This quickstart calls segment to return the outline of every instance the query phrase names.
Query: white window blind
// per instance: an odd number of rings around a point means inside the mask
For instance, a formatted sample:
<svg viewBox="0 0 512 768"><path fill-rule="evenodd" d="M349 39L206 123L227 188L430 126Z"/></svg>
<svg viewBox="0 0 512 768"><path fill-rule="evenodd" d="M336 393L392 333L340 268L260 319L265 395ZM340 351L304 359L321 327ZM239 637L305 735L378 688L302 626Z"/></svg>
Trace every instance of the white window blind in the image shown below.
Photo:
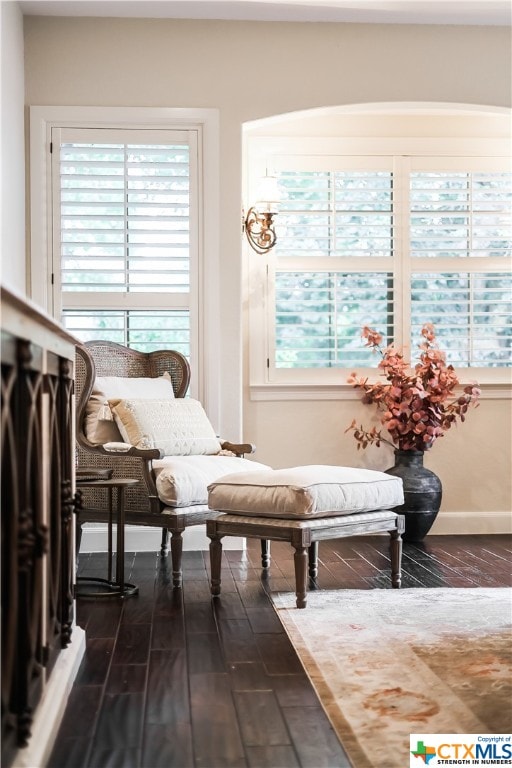
<svg viewBox="0 0 512 768"><path fill-rule="evenodd" d="M169 348L180 352L189 358L190 352L190 319L188 310L137 310L125 311L112 309L78 310L66 309L64 315L66 327L83 341L100 339L114 342L146 352Z"/></svg>
<svg viewBox="0 0 512 768"><path fill-rule="evenodd" d="M282 200L277 221L278 240L276 249L277 263L275 277L275 368L340 368L373 364L376 358L360 344L360 330L363 325L373 325L380 328L387 339L393 338L394 326L392 255L394 235L393 222L393 175L391 171L337 170L317 172L283 171L278 174ZM288 264L303 267L303 271L284 271Z"/></svg>
<svg viewBox="0 0 512 768"><path fill-rule="evenodd" d="M393 279L391 274L381 273L334 273L330 272L294 273L277 271L276 279L276 368L306 367L310 368L368 366L373 363L372 352L361 345L360 330L363 324L381 328L385 337L391 340L393 332Z"/></svg>
<svg viewBox="0 0 512 768"><path fill-rule="evenodd" d="M512 198L511 173L413 172L410 179L410 214L411 256L444 258L471 257L499 258L510 257L512 241L512 225L511 208Z"/></svg>
<svg viewBox="0 0 512 768"><path fill-rule="evenodd" d="M471 273L459 271L448 273L414 273L411 279L411 327L412 337L417 345L425 316L435 325L437 337L442 348L448 351L450 362L457 366L472 367L503 367L512 365L512 299L510 273Z"/></svg>
<svg viewBox="0 0 512 768"><path fill-rule="evenodd" d="M101 338L113 340L141 349L173 347L189 355L191 342L190 311L194 269L195 237L191 224L197 214L197 151L194 131L79 129L55 129L53 139L53 187L57 214L54 224L54 279L61 301L62 319L69 330L82 339Z"/></svg>
<svg viewBox="0 0 512 768"><path fill-rule="evenodd" d="M296 172L284 171L279 174L279 183L282 199L277 225L278 238L276 250L278 256L288 256L305 253L309 257L338 256L344 258L390 256L392 251L392 172L339 171L323 172Z"/></svg>
<svg viewBox="0 0 512 768"><path fill-rule="evenodd" d="M346 158L339 157L334 170L326 170L322 159L314 171L315 157L305 158L303 170L296 156L288 169L285 160L273 157L281 193L280 213L276 220L278 242L269 266L268 289L272 312L269 365L270 381L282 369L307 369L375 367L380 359L364 348L359 334L365 324L381 331L384 345L393 341L410 347L414 360L423 323L434 323L441 347L448 351L450 362L459 367L506 367L512 365L512 306L510 262L512 247L512 175L493 158L489 164L485 158L417 158L413 164L409 158L396 156L390 160L391 170L383 169L383 157L365 159L366 168L355 169L353 158L347 161L347 170L339 170Z"/></svg>
<svg viewBox="0 0 512 768"><path fill-rule="evenodd" d="M418 339L420 329L426 315L434 323L440 344L448 351L451 362L459 367L507 367L512 365L512 295L510 265L512 250L512 174L503 172L465 171L452 169L448 171L432 170L413 170L410 175L411 330L412 338Z"/></svg>

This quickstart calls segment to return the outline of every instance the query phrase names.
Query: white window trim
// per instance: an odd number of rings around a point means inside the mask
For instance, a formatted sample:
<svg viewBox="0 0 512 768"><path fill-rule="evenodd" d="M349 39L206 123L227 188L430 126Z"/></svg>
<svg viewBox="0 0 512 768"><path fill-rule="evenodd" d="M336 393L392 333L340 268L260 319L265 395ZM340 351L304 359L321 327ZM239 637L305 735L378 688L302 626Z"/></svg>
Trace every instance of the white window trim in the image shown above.
<svg viewBox="0 0 512 768"><path fill-rule="evenodd" d="M110 107L39 106L30 108L30 231L29 294L32 300L50 312L51 285L49 285L52 224L50 220L51 182L49 145L52 128L63 127L101 128L112 127L136 129L177 128L198 130L198 161L203 172L199 174L198 262L201 266L202 280L197 281L197 290L191 298L191 333L201 340L197 353L198 367L193 372L191 393L203 403L214 425L219 424L221 410L219 382L220 378L220 357L216 352L220 336L219 259L219 115L217 109Z"/></svg>
<svg viewBox="0 0 512 768"><path fill-rule="evenodd" d="M330 384L282 384L274 385L270 384L258 385L252 385L250 389L250 401L303 401L314 400L361 401L361 391L343 382L340 376L340 383L336 385ZM512 396L512 384L483 384L479 381L481 390L481 400L510 400Z"/></svg>
<svg viewBox="0 0 512 768"><path fill-rule="evenodd" d="M293 157L312 156L312 168L332 167L326 156L373 156L400 155L411 156L415 165L417 158L446 157L510 157L510 144L506 139L456 138L422 138L412 137L375 139L371 138L303 137L259 136L246 138L247 173L245 183L245 200L255 200L258 179L266 173L273 174L286 156L293 168ZM315 372L307 369L280 369L278 381L271 381L269 362L273 356L268 329L271 314L273 291L269 277L275 270L275 256L272 251L263 256L257 255L246 245L246 258L250 300L249 305L249 345L250 399L255 401L324 399L359 400L361 395L343 380L346 369L322 370L315 382ZM463 384L477 381L482 388L482 399L510 399L512 395L512 371L508 369L478 368L461 368L456 370ZM376 375L375 369L357 368L359 374L371 378ZM409 350L404 343L405 356L409 357ZM396 297L401 304L403 297Z"/></svg>

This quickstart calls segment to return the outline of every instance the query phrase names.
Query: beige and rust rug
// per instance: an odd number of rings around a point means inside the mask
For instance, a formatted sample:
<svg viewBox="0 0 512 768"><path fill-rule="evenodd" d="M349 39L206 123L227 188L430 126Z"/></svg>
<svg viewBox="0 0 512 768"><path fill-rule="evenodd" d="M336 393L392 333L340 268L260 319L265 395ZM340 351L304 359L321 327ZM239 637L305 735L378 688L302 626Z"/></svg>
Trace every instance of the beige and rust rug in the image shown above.
<svg viewBox="0 0 512 768"><path fill-rule="evenodd" d="M512 589L419 588L396 590L346 590L309 592L306 610L295 609L295 594L279 593L272 596L278 614L354 767L359 768L401 768L409 765L409 734L445 734L512 733Z"/></svg>

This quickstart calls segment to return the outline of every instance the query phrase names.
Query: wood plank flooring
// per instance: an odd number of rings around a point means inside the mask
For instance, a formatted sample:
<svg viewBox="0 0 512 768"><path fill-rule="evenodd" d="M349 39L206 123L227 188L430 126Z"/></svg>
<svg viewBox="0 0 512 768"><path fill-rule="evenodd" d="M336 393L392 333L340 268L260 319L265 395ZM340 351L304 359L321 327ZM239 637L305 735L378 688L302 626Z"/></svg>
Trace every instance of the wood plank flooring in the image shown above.
<svg viewBox="0 0 512 768"><path fill-rule="evenodd" d="M126 555L126 579L140 586L140 595L121 601L116 598L99 600L81 599L77 602L77 623L87 631L87 649L47 768L292 768L348 768L350 764L329 723L267 596L270 591L294 591L293 550L288 544L271 544L272 563L268 575L261 571L259 541L250 541L246 552L224 552L221 598L210 600L208 552L184 553L183 589L172 589L169 560L151 552ZM512 585L512 538L504 536L429 536L422 545L404 544L402 587L495 587ZM310 588L331 589L358 589L389 588L388 536L367 536L320 543L318 579ZM78 575L105 576L107 555L87 554L79 556Z"/></svg>

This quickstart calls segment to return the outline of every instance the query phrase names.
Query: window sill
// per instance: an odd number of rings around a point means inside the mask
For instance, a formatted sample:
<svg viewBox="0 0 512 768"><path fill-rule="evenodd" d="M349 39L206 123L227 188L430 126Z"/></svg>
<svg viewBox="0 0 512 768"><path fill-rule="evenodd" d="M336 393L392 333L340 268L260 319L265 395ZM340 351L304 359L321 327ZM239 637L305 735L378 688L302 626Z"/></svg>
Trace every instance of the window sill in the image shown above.
<svg viewBox="0 0 512 768"><path fill-rule="evenodd" d="M270 384L250 385L250 401L257 401L332 400L344 400L355 401L361 399L361 392L350 385L344 384L334 386L332 385L312 384L308 385L302 384L293 385L289 383L281 384ZM491 383L489 384L480 384L481 394L481 400L508 400L512 398L512 383Z"/></svg>

